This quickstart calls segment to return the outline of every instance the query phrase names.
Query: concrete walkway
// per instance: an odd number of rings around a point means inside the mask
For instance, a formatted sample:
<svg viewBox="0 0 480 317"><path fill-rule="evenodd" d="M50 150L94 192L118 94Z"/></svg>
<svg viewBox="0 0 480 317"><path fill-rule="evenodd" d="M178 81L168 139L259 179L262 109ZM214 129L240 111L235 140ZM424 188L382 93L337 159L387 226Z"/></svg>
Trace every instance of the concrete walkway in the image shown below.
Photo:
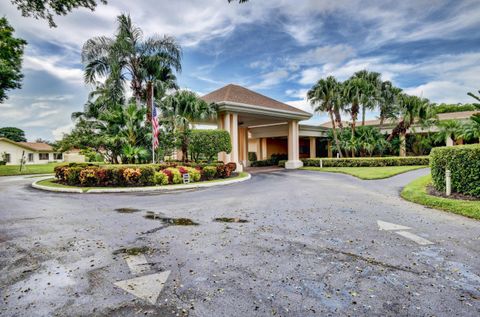
<svg viewBox="0 0 480 317"><path fill-rule="evenodd" d="M341 174L281 170L277 172L255 174L249 182L177 193L130 193L83 195L41 192L30 188L31 178L17 177L0 177L0 288L2 292L0 316L83 316L87 315L210 316L478 316L480 311L480 222L403 201L398 195L401 187L429 170L417 170L385 180L365 181ZM171 218L189 218L200 225L194 226L174 226ZM238 222L226 223L214 221L217 217L231 217Z"/></svg>

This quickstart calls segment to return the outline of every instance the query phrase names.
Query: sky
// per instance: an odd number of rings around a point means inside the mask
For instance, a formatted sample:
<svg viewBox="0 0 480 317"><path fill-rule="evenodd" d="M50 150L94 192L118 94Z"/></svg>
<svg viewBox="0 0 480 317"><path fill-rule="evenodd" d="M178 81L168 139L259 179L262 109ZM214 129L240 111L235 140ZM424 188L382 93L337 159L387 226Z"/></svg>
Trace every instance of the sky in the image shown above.
<svg viewBox="0 0 480 317"><path fill-rule="evenodd" d="M480 0L405 0L401 1L335 0L251 0L245 4L230 3L225 0L110 0L107 5L99 5L94 12L84 9L78 9L66 16L56 17L57 28L49 28L46 21L23 17L9 1L5 0L0 2L0 16L4 14L16 30L16 35L27 40L23 64L23 89L10 91L8 100L0 105L0 126L14 126L24 129L29 140L40 138L51 140L58 139L72 128L71 113L82 110L92 87L84 84L80 55L83 44L90 38L96 36L112 36L116 28L116 17L122 13L129 13L134 21L144 32L145 37L165 34L174 36L183 48L182 72L178 76L180 87L204 94L230 83L241 85L278 100L311 112L312 108L305 98L306 93L316 81L330 75L344 81L356 71L364 69L380 72L384 80L390 80L410 94L426 97L437 103L468 103L474 100L466 94L480 89ZM326 116L315 114L306 124L317 124L327 121ZM376 114L371 112L366 118L375 118Z"/></svg>

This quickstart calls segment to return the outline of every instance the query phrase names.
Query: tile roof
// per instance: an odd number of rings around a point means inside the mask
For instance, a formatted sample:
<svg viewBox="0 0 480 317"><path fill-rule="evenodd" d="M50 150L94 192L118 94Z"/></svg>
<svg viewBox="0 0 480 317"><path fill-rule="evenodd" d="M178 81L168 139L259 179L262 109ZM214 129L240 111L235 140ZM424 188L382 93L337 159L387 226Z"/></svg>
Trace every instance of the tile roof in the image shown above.
<svg viewBox="0 0 480 317"><path fill-rule="evenodd" d="M469 119L472 115L476 113L480 113L480 111L461 111L463 112L458 112L442 113L438 114L438 118L440 121L451 120L462 120ZM366 126L377 126L381 123L379 119L375 119L373 120L366 120L365 123ZM325 122L320 125L322 127L331 128L332 126L330 121L326 122ZM389 125L393 125L396 123L393 121L389 120L385 120L384 124L387 126ZM345 121L343 122L344 126L348 126L349 122ZM361 121L357 119L357 125L361 125Z"/></svg>
<svg viewBox="0 0 480 317"><path fill-rule="evenodd" d="M230 84L201 97L205 101L210 103L231 102L263 107L277 110L288 111L304 115L312 115L309 113L273 99L248 89L234 84Z"/></svg>
<svg viewBox="0 0 480 317"><path fill-rule="evenodd" d="M50 145L45 143L27 142L16 142L6 138L0 137L0 141L4 141L9 143L14 144L27 149L35 151L42 151L53 152L53 147Z"/></svg>
<svg viewBox="0 0 480 317"><path fill-rule="evenodd" d="M17 143L24 146L36 151L53 151L53 147L50 145L45 143L27 142L15 142Z"/></svg>

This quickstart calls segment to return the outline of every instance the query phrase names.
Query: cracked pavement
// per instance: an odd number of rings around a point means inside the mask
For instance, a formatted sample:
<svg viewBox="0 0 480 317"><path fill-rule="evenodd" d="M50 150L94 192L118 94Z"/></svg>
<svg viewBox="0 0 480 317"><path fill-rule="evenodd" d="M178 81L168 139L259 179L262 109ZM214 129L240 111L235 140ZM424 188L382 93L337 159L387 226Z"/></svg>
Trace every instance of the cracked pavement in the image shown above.
<svg viewBox="0 0 480 317"><path fill-rule="evenodd" d="M232 185L171 193L70 194L38 191L30 187L32 177L0 177L0 260L1 316L8 316L276 316L478 316L480 312L480 222L404 201L398 195L404 185L429 171L423 169L376 181L363 181L347 175L309 171L277 171L257 174L249 181ZM154 306L115 286L115 282L134 278L118 249L147 246L145 255L151 272L172 271ZM435 243L424 246L390 231L379 231L377 220L411 227L411 232ZM199 226L175 226L144 217L149 210L171 218L190 218ZM246 219L248 223L223 223L214 221L218 216ZM117 208L135 208L139 211L117 212Z"/></svg>

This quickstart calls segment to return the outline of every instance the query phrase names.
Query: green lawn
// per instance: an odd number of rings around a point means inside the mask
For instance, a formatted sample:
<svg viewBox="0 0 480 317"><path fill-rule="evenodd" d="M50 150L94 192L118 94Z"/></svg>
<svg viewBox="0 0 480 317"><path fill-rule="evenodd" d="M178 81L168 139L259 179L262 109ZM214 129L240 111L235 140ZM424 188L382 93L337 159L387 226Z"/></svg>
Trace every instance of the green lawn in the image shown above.
<svg viewBox="0 0 480 317"><path fill-rule="evenodd" d="M327 172L342 173L351 175L361 179L368 180L388 178L393 176L399 174L418 169L428 167L426 166L389 166L385 167L326 167L322 168L318 167L304 167L300 169L306 170L310 170L323 172Z"/></svg>
<svg viewBox="0 0 480 317"><path fill-rule="evenodd" d="M54 167L63 163L49 163L45 164L39 164L25 165L22 171L20 173L20 165L0 165L0 176L24 175L31 174L46 174L54 172Z"/></svg>
<svg viewBox="0 0 480 317"><path fill-rule="evenodd" d="M430 195L426 193L426 188L431 182L431 175L426 175L415 180L409 184L402 190L401 195L406 200L429 207L451 212L475 219L480 220L480 201L475 201L452 199L444 198Z"/></svg>

